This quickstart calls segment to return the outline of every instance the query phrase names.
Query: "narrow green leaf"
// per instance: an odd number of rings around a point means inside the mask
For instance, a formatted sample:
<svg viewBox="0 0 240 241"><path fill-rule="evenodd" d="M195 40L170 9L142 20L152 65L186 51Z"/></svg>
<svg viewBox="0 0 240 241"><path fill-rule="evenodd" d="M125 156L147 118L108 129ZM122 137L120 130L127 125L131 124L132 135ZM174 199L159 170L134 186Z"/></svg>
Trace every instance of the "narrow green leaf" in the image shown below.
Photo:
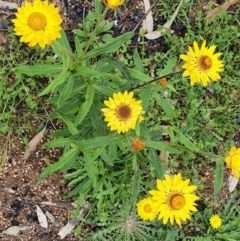
<svg viewBox="0 0 240 241"><path fill-rule="evenodd" d="M152 96L152 86L150 85L148 85L144 87L141 92L140 95L142 101L142 105L144 110L147 110L149 105L150 105L151 100Z"/></svg>
<svg viewBox="0 0 240 241"><path fill-rule="evenodd" d="M177 59L178 61L177 57L173 57L169 59L168 59L164 68L160 73L161 74L157 73L161 76L166 75L172 72L177 63Z"/></svg>
<svg viewBox="0 0 240 241"><path fill-rule="evenodd" d="M99 47L97 47L92 50L85 55L84 58L90 58L97 57L98 55L115 52L117 50L123 45L123 43L131 39L133 36L134 35L133 32L129 32L124 34L123 34L115 38L110 42L104 44Z"/></svg>
<svg viewBox="0 0 240 241"><path fill-rule="evenodd" d="M169 118L174 119L175 117L175 113L173 108L169 103L168 101L161 97L161 95L157 93L154 93L154 97L157 102L162 108L165 113Z"/></svg>
<svg viewBox="0 0 240 241"><path fill-rule="evenodd" d="M151 149L150 152L150 161L153 167L155 172L156 178L163 179L164 175L164 170L161 162L159 157L156 153L156 152Z"/></svg>
<svg viewBox="0 0 240 241"><path fill-rule="evenodd" d="M153 79L151 77L136 69L130 69L129 67L128 71L129 69L129 72L133 78L138 79L140 83L148 82L149 81Z"/></svg>
<svg viewBox="0 0 240 241"><path fill-rule="evenodd" d="M198 147L187 138L184 134L177 130L173 130L176 132L175 140L179 140L181 144L182 144L187 148L192 151L198 151Z"/></svg>
<svg viewBox="0 0 240 241"><path fill-rule="evenodd" d="M141 59L139 54L137 50L138 49L134 49L133 57L134 63L136 70L141 71L139 72L144 72L144 68L143 66L142 59Z"/></svg>
<svg viewBox="0 0 240 241"><path fill-rule="evenodd" d="M102 2L103 1L95 0L94 1L94 5L96 13L101 14L102 12L103 7Z"/></svg>
<svg viewBox="0 0 240 241"><path fill-rule="evenodd" d="M56 116L59 118L67 125L68 129L72 135L76 135L80 132L79 131L75 125L68 117L57 112L56 111Z"/></svg>
<svg viewBox="0 0 240 241"><path fill-rule="evenodd" d="M56 74L62 71L63 66L61 65L63 64L55 64L51 65L45 64L36 64L32 66L21 66L15 67L15 70L20 73L25 74L29 76L34 76L38 75L42 76L44 75L48 76L52 74Z"/></svg>
<svg viewBox="0 0 240 241"><path fill-rule="evenodd" d="M120 135L116 135L118 136L104 136L92 138L85 140L75 142L82 148L87 150L90 149L104 147L111 144L123 139L124 137Z"/></svg>
<svg viewBox="0 0 240 241"><path fill-rule="evenodd" d="M141 178L140 171L138 167L137 166L134 170L133 182L132 191L132 199L131 203L134 204L135 204L138 198L140 189Z"/></svg>
<svg viewBox="0 0 240 241"><path fill-rule="evenodd" d="M80 195L87 194L91 189L92 183L90 179L86 178L86 179L82 181L79 185L65 196L67 198L77 195L82 194Z"/></svg>
<svg viewBox="0 0 240 241"><path fill-rule="evenodd" d="M74 162L78 155L80 150L78 146L76 146L74 147L65 153L63 155L58 161L51 165L45 168L43 172L40 175L38 179L37 184L38 184L45 178L49 175L57 171L61 171L70 163Z"/></svg>
<svg viewBox="0 0 240 241"><path fill-rule="evenodd" d="M69 145L71 143L69 138L60 138L56 139L52 141L50 141L44 144L44 146L45 146L49 148L63 147Z"/></svg>
<svg viewBox="0 0 240 241"><path fill-rule="evenodd" d="M156 141L145 140L145 143L146 147L147 147L158 150L165 152L176 154L182 153L181 152L181 151L177 149L170 146L164 142Z"/></svg>
<svg viewBox="0 0 240 241"><path fill-rule="evenodd" d="M75 36L74 39L75 46L77 57L81 56L81 55L83 52L82 43L80 41L78 36Z"/></svg>
<svg viewBox="0 0 240 241"><path fill-rule="evenodd" d="M55 90L57 87L66 81L67 78L69 74L69 72L63 72L59 74L56 78L52 80L48 86L38 95L41 96L42 96L50 92L51 91Z"/></svg>
<svg viewBox="0 0 240 241"><path fill-rule="evenodd" d="M92 182L93 187L96 187L97 180L97 176L96 164L95 166L94 162L104 150L105 147L103 147L96 150L95 149L93 153L84 153L84 160L85 168L88 174L88 176Z"/></svg>
<svg viewBox="0 0 240 241"><path fill-rule="evenodd" d="M94 96L94 88L90 85L88 85L86 90L85 101L80 108L74 123L76 127L77 126L83 121L92 105Z"/></svg>
<svg viewBox="0 0 240 241"><path fill-rule="evenodd" d="M223 185L223 181L224 167L224 162L222 161L217 161L216 164L215 171L214 188L214 199L216 202L216 198L218 193L221 189Z"/></svg>
<svg viewBox="0 0 240 241"><path fill-rule="evenodd" d="M61 30L61 38L60 38L53 42L53 44L51 46L56 54L59 56L63 55L62 54L62 52L65 52L67 54L71 53L72 55L72 50L70 46L70 44L66 35L65 31L63 30Z"/></svg>

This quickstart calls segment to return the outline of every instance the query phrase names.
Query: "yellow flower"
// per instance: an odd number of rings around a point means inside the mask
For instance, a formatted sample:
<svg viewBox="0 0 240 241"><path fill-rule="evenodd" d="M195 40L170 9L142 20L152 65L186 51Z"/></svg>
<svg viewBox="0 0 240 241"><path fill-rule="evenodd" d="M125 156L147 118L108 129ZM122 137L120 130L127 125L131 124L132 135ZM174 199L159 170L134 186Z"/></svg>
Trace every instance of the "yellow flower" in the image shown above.
<svg viewBox="0 0 240 241"><path fill-rule="evenodd" d="M31 47L38 45L43 49L46 45L50 45L56 39L61 37L60 31L61 29L61 25L62 19L58 12L58 7L55 8L53 4L49 4L48 1L34 0L33 3L25 2L24 6L17 9L16 18L12 20L14 24L14 31L17 36L21 36L19 41L26 43Z"/></svg>
<svg viewBox="0 0 240 241"><path fill-rule="evenodd" d="M154 220L154 219L157 215L157 211L154 205L154 203L151 198L147 198L140 200L137 204L137 211L139 216L145 221L149 220L150 221Z"/></svg>
<svg viewBox="0 0 240 241"><path fill-rule="evenodd" d="M179 57L185 61L185 64L181 67L186 70L183 73L183 77L190 76L190 82L192 86L196 83L202 83L203 86L207 86L210 82L211 78L213 81L217 81L220 79L220 75L217 73L223 71L223 65L224 67L223 61L219 60L219 57L223 54L221 53L217 53L213 54L217 46L213 45L209 48L206 47L206 41L203 42L201 48L199 48L198 43L194 41L193 45L193 49L190 45L187 53L186 55L183 54Z"/></svg>
<svg viewBox="0 0 240 241"><path fill-rule="evenodd" d="M193 185L189 185L190 179L184 180L183 181L180 173L172 177L169 175L165 175L165 178L162 180L157 179L157 190L152 190L149 192L152 196L152 200L156 203L159 214L158 219L163 219L163 224L166 224L170 219L170 223L173 225L175 220L178 225L181 225L181 222L190 219L190 214L197 211L195 201L200 199L198 196L192 193L197 187Z"/></svg>
<svg viewBox="0 0 240 241"><path fill-rule="evenodd" d="M103 3L109 8L113 8L114 9L123 4L124 2L124 0L102 0Z"/></svg>
<svg viewBox="0 0 240 241"><path fill-rule="evenodd" d="M209 220L212 227L212 228L217 229L221 226L222 222L222 219L217 215L212 215L210 219Z"/></svg>
<svg viewBox="0 0 240 241"><path fill-rule="evenodd" d="M240 148L232 147L231 147L229 152L228 152L226 157L225 160L227 167L228 168L230 169L233 176L238 179L240 176Z"/></svg>
<svg viewBox="0 0 240 241"><path fill-rule="evenodd" d="M135 129L137 121L139 120L140 122L144 118L140 115L144 113L143 112L141 101L136 101L133 97L133 92L128 93L126 90L124 93L119 92L113 94L113 98L109 98L109 99L104 101L105 106L109 107L101 109L105 118L104 120L108 123L107 126L111 128L109 129L112 131L116 131L119 133L118 134L127 132L131 129Z"/></svg>

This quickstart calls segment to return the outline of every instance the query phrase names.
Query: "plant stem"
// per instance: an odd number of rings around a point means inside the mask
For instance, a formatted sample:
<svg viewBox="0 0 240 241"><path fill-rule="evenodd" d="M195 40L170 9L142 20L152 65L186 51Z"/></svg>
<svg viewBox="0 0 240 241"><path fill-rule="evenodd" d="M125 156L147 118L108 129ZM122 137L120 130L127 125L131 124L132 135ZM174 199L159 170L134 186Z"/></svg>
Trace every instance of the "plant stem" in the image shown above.
<svg viewBox="0 0 240 241"><path fill-rule="evenodd" d="M177 74L181 72L181 70L174 72L161 76L149 81L131 88L129 91L131 91L135 89L138 89L152 83L161 79L164 78Z"/></svg>
<svg viewBox="0 0 240 241"><path fill-rule="evenodd" d="M108 8L105 8L104 12L103 13L98 19L93 30L90 34L90 38L80 58L78 59L83 59L85 54L86 54L89 48L92 44L95 39L96 32L99 25L103 20L108 10Z"/></svg>

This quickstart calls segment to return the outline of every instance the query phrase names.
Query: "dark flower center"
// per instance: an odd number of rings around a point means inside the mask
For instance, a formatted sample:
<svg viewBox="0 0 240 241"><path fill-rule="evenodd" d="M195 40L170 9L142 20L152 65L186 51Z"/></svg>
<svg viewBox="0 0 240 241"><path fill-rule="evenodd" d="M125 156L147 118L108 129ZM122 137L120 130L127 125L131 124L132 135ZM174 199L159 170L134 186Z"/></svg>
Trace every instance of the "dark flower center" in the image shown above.
<svg viewBox="0 0 240 241"><path fill-rule="evenodd" d="M201 69L203 70L207 70L211 68L212 66L212 59L210 57L206 56L201 56L199 60L199 64Z"/></svg>
<svg viewBox="0 0 240 241"><path fill-rule="evenodd" d="M131 115L131 109L128 105L124 104L121 104L118 108L117 106L116 113L116 114L119 120L121 121L125 121L129 119Z"/></svg>

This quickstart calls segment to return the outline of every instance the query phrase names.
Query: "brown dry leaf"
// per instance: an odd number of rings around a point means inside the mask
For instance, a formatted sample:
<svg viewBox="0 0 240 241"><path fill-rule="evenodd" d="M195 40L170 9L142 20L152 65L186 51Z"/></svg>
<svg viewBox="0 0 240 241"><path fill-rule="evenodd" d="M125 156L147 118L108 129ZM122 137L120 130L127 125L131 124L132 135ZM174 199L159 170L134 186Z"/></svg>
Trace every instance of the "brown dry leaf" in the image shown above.
<svg viewBox="0 0 240 241"><path fill-rule="evenodd" d="M217 7L212 10L207 16L208 19L213 19L215 18L217 14L222 13L225 11L227 11L229 7L239 2L240 2L240 0L232 0L228 1L222 4L221 7Z"/></svg>
<svg viewBox="0 0 240 241"><path fill-rule="evenodd" d="M143 23L143 28L147 30L147 33L151 33L153 30L153 17L151 9L150 1L148 0L143 0L144 6L146 17L146 19L144 19L142 25Z"/></svg>
<svg viewBox="0 0 240 241"><path fill-rule="evenodd" d="M152 13L150 10L150 5L149 0L144 0L144 4L146 16L146 18L143 22L143 28L147 30L147 32L145 35L146 38L150 40L156 39L162 36L165 31L170 28L178 13L182 5L184 0L181 0L174 12L170 19L162 26L164 28L160 31L156 30L157 31L153 31L153 18Z"/></svg>
<svg viewBox="0 0 240 241"><path fill-rule="evenodd" d="M37 146L40 142L44 136L44 135L46 128L45 126L42 131L41 131L35 136L34 136L28 144L26 149L24 153L23 160L26 161L29 157L36 149Z"/></svg>
<svg viewBox="0 0 240 241"><path fill-rule="evenodd" d="M235 176L230 175L228 179L228 188L230 194L232 192L236 189L239 179L234 177Z"/></svg>
<svg viewBox="0 0 240 241"><path fill-rule="evenodd" d="M38 219L40 226L47 229L48 227L48 223L46 215L44 214L41 208L37 205L36 206L35 204L36 208Z"/></svg>
<svg viewBox="0 0 240 241"><path fill-rule="evenodd" d="M19 232L22 231L26 230L27 229L32 227L24 226L12 226L2 232L1 234L11 235L14 236L18 236Z"/></svg>

